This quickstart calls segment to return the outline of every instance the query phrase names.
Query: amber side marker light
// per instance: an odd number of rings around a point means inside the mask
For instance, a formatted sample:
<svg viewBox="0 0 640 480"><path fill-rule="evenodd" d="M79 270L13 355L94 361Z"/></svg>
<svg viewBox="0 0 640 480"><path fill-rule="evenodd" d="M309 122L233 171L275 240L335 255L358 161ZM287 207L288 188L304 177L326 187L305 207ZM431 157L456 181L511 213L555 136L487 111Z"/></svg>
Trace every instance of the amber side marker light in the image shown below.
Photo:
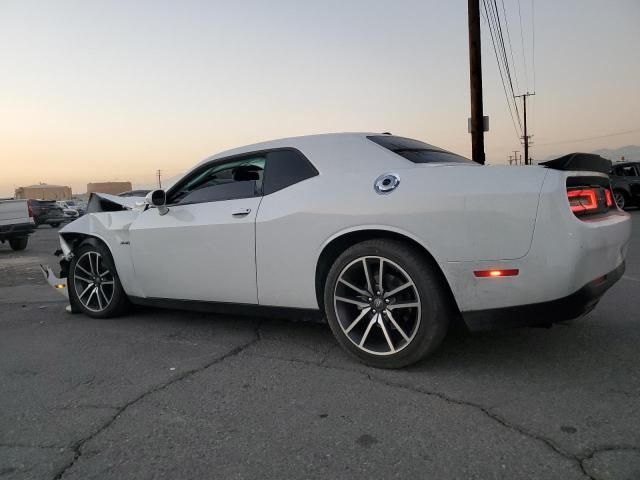
<svg viewBox="0 0 640 480"><path fill-rule="evenodd" d="M486 270L474 271L475 277L482 278L493 278L509 276L515 276L519 274L519 269L494 269L490 270Z"/></svg>
<svg viewBox="0 0 640 480"><path fill-rule="evenodd" d="M58 289L62 289L66 287L65 286L64 284L56 284L55 283L54 288Z"/></svg>

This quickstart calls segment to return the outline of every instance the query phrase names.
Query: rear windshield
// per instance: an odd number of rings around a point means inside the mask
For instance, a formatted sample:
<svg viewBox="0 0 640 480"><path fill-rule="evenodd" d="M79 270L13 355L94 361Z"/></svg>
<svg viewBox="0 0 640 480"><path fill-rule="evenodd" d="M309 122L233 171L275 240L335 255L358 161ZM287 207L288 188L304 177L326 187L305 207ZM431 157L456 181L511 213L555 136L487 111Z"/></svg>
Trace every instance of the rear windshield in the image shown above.
<svg viewBox="0 0 640 480"><path fill-rule="evenodd" d="M417 140L401 137L389 135L377 135L366 137L370 140L414 163L473 163L472 161L464 157Z"/></svg>

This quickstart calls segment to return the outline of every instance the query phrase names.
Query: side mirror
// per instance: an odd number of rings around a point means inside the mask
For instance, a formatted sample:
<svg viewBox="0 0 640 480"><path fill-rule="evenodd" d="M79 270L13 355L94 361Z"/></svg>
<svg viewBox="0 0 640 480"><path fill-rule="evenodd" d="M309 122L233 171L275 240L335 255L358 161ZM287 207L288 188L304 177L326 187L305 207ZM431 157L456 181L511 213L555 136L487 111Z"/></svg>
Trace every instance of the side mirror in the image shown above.
<svg viewBox="0 0 640 480"><path fill-rule="evenodd" d="M169 209L166 205L166 193L163 189L158 189L152 191L146 195L145 199L145 203L158 209L159 214L162 216L168 213Z"/></svg>

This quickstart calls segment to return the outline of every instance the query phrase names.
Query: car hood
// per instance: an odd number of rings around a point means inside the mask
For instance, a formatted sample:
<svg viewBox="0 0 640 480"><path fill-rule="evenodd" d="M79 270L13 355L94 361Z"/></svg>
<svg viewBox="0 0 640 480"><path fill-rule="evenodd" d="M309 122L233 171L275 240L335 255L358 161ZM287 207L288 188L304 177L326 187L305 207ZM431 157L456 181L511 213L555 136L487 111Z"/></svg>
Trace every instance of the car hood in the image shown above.
<svg viewBox="0 0 640 480"><path fill-rule="evenodd" d="M92 213L104 211L133 210L132 209L143 207L144 203L144 197L124 197L103 193L92 193L87 206L87 213Z"/></svg>

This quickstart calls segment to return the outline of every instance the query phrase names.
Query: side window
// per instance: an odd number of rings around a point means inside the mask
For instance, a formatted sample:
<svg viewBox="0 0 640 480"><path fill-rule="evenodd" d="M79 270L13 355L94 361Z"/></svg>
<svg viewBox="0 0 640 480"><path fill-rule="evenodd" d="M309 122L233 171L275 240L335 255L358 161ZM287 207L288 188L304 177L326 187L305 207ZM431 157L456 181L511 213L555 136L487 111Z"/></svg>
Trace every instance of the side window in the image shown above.
<svg viewBox="0 0 640 480"><path fill-rule="evenodd" d="M305 156L297 150L292 149L272 151L266 154L267 159L263 193L267 195L314 176L318 175L317 171Z"/></svg>
<svg viewBox="0 0 640 480"><path fill-rule="evenodd" d="M640 169L638 165L626 165L622 166L618 166L614 171L616 176L636 176L640 175Z"/></svg>
<svg viewBox="0 0 640 480"><path fill-rule="evenodd" d="M261 155L227 161L215 162L205 166L183 180L172 189L167 204L188 204L209 202L254 197L262 194L263 175L266 161L265 156Z"/></svg>

